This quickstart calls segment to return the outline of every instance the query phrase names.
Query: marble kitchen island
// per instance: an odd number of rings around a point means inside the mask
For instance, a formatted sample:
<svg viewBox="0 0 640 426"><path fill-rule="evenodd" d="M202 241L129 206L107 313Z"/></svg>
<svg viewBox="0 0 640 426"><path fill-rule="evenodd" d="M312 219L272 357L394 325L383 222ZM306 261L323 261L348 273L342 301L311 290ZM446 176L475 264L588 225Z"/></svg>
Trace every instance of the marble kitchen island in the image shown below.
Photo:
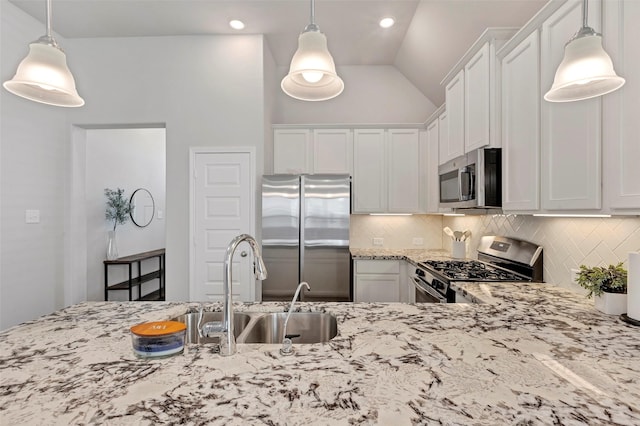
<svg viewBox="0 0 640 426"><path fill-rule="evenodd" d="M640 329L593 310L592 303L581 296L546 284L483 284L461 283L456 286L482 304L426 304L422 305L327 303L301 304L300 310L331 312L337 316L339 333L329 344L295 345L295 356L281 357L278 345L238 345L238 353L231 357L220 357L213 346L188 345L184 353L168 358L151 360L134 357L128 327L144 321L163 320L196 308L195 304L171 302L100 302L79 304L0 333L0 425L133 424L241 425L362 424L401 425L407 424L486 425L515 424L640 424ZM236 304L237 311L284 311L285 303ZM220 310L221 304L210 303L207 310Z"/></svg>

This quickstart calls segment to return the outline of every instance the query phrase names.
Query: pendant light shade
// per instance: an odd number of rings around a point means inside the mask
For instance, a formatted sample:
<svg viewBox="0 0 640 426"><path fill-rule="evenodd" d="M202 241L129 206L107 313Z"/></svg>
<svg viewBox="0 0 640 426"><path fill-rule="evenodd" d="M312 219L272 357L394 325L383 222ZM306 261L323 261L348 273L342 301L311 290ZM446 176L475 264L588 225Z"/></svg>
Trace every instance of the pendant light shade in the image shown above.
<svg viewBox="0 0 640 426"><path fill-rule="evenodd" d="M311 0L311 22L300 35L298 39L298 48L292 59L288 75L281 81L281 88L286 94L296 99L307 101L322 101L334 98L343 92L344 86L342 79L336 73L334 61L328 49L326 36L322 33L314 22L314 11L313 0Z"/></svg>
<svg viewBox="0 0 640 426"><path fill-rule="evenodd" d="M625 79L617 75L614 69L612 60L602 47L602 36L586 25L587 19L587 1L585 0L583 7L583 26L566 45L564 58L558 67L551 89L544 95L544 99L550 102L567 102L583 100L603 95L615 91L625 83Z"/></svg>
<svg viewBox="0 0 640 426"><path fill-rule="evenodd" d="M33 101L56 106L69 107L78 107L84 105L84 100L78 95L75 85L75 81L66 63L66 56L51 35L50 16L50 0L47 0L47 35L43 36L38 40L30 44L29 54L21 61L13 78L3 83L5 89L14 94Z"/></svg>

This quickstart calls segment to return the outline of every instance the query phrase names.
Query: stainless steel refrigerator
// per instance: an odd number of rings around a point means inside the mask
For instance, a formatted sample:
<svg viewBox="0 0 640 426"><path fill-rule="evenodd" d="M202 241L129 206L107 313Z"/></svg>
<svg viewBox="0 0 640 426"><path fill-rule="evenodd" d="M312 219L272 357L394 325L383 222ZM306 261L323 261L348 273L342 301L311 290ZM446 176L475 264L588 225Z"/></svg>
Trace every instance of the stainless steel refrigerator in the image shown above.
<svg viewBox="0 0 640 426"><path fill-rule="evenodd" d="M304 280L310 285L311 291L302 291L301 300L312 301L351 301L351 259L349 249L349 238L351 178L347 175L264 175L262 185L262 253L268 272L268 278L262 282L263 301L291 300L299 283Z"/></svg>

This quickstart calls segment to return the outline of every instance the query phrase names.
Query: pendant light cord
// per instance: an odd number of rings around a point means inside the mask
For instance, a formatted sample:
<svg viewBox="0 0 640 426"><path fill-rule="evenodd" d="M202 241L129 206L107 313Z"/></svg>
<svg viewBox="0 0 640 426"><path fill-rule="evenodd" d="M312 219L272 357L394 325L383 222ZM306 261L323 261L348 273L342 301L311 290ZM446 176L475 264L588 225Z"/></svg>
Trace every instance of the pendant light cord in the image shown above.
<svg viewBox="0 0 640 426"><path fill-rule="evenodd" d="M588 26L588 21L587 17L588 13L588 0L583 0L583 28L587 28Z"/></svg>
<svg viewBox="0 0 640 426"><path fill-rule="evenodd" d="M315 24L315 13L314 0L311 0L310 3L311 10L310 11L310 22L311 24Z"/></svg>
<svg viewBox="0 0 640 426"><path fill-rule="evenodd" d="M51 0L46 0L46 31L47 31L46 35L48 38L52 38L51 23L52 20L51 15Z"/></svg>

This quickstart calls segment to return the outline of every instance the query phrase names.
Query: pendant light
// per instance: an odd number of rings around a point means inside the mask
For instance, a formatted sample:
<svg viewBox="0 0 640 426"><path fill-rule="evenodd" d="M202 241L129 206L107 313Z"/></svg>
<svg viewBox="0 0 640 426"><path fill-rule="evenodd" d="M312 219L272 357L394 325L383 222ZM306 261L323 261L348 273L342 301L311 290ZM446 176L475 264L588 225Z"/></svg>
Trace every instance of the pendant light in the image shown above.
<svg viewBox="0 0 640 426"><path fill-rule="evenodd" d="M298 38L298 48L291 61L289 73L281 82L281 88L286 94L296 99L307 101L322 101L334 98L343 92L344 86L342 79L336 74L334 61L327 47L327 41L326 37L315 23L314 0L311 0L311 17L310 22Z"/></svg>
<svg viewBox="0 0 640 426"><path fill-rule="evenodd" d="M602 35L587 25L587 0L583 1L583 22L582 27L565 46L565 55L556 72L553 84L550 90L544 95L544 99L550 102L570 102L597 97L615 91L625 83L625 79L617 75L613 67L612 60L602 47Z"/></svg>
<svg viewBox="0 0 640 426"><path fill-rule="evenodd" d="M15 76L11 79L3 83L4 88L15 95L37 102L62 107L78 107L84 105L84 101L77 93L74 79L66 63L66 56L51 34L51 0L46 0L47 24L47 33L29 45L29 53L18 66Z"/></svg>

